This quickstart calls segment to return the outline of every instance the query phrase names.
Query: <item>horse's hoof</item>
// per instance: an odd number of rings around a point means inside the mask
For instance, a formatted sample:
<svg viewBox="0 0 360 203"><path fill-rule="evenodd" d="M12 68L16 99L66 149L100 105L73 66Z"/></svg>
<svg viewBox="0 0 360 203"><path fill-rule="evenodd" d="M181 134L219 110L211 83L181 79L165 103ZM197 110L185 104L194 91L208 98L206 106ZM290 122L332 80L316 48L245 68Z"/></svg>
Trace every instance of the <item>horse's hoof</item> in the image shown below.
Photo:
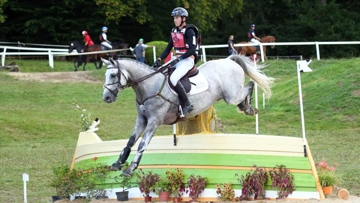
<svg viewBox="0 0 360 203"><path fill-rule="evenodd" d="M112 171L117 171L121 170L121 164L118 162L114 162L116 163L113 163L110 169Z"/></svg>
<svg viewBox="0 0 360 203"><path fill-rule="evenodd" d="M257 114L258 114L258 109L254 108L250 108L246 110L245 113L247 115L253 116Z"/></svg>
<svg viewBox="0 0 360 203"><path fill-rule="evenodd" d="M125 169L121 175L121 176L126 177L131 177L132 175L132 170L130 168L126 168L128 169Z"/></svg>

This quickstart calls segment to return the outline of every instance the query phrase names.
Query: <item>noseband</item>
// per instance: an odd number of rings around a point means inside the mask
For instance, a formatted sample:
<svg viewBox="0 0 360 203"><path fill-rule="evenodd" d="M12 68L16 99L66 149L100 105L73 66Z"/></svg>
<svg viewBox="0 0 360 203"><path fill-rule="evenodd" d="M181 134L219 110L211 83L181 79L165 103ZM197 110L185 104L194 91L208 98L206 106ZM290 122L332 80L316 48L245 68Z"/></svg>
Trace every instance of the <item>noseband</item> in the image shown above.
<svg viewBox="0 0 360 203"><path fill-rule="evenodd" d="M116 97L117 97L117 93L122 90L133 85L133 83L128 83L129 78L127 76L121 69L118 63L118 61L116 61L116 65L114 67L108 68L106 69L118 69L118 71L116 75L118 79L117 82L106 84L104 84L104 88L108 90L110 92ZM112 90L107 87L109 85L115 85L113 84L117 84L116 88L118 91L116 93ZM121 75L123 75L126 80L126 84L125 85L121 84Z"/></svg>

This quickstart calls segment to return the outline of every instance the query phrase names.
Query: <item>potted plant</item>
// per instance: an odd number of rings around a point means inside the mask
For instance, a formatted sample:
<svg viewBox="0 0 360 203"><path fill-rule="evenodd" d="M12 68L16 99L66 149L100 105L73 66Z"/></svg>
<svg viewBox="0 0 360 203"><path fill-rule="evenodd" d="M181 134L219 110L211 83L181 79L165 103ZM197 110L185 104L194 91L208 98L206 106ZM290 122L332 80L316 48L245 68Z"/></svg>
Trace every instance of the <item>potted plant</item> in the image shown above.
<svg viewBox="0 0 360 203"><path fill-rule="evenodd" d="M174 170L167 170L166 173L166 177L169 181L171 183L170 186L171 187L170 190L171 194L173 197L174 202L181 202L181 197L182 195L185 191L185 176L182 171L181 169L177 168Z"/></svg>
<svg viewBox="0 0 360 203"><path fill-rule="evenodd" d="M319 182L323 190L324 195L328 195L332 193L333 186L339 182L339 179L335 172L336 170L336 168L332 166L326 165L328 164L324 161L321 161L315 164L316 167L318 176Z"/></svg>
<svg viewBox="0 0 360 203"><path fill-rule="evenodd" d="M62 193L61 188L65 178L68 174L70 172L70 168L68 165L62 164L58 166L52 166L52 171L53 175L51 181L50 186L55 188L56 191L56 195L52 197L53 201L54 202L65 197ZM65 196L68 197L70 196Z"/></svg>
<svg viewBox="0 0 360 203"><path fill-rule="evenodd" d="M160 180L154 184L153 189L155 192L155 193L159 195L159 201L161 202L165 202L169 201L169 198L171 190L171 182L166 178L160 178Z"/></svg>
<svg viewBox="0 0 360 203"><path fill-rule="evenodd" d="M81 174L82 180L82 189L80 190L85 191L86 195L87 193L88 198L104 199L108 198L107 193L107 189L111 188L113 186L111 185L107 185L108 181L111 177L109 175L110 171L110 167L104 163L98 162L97 163L98 157L93 157L93 162L89 164L84 164L83 168L79 168L77 169L83 173Z"/></svg>
<svg viewBox="0 0 360 203"><path fill-rule="evenodd" d="M237 180L241 183L242 187L242 193L240 197L239 198L240 200L244 199L248 199L253 200L251 199L265 198L266 193L265 190L265 186L268 181L268 175L266 169L262 167L258 167L254 164L254 169L252 169L244 175L240 175L242 176ZM238 176L238 173L234 175Z"/></svg>
<svg viewBox="0 0 360 203"><path fill-rule="evenodd" d="M128 196L129 192L128 189L129 189L133 186L130 183L130 179L133 177L116 176L114 178L115 182L119 185L122 190L120 192L116 192L117 200L120 201L128 201ZM127 168L128 164L128 162L125 162L123 169Z"/></svg>
<svg viewBox="0 0 360 203"><path fill-rule="evenodd" d="M205 178L199 175L196 176L192 174L188 177L187 182L188 189L185 191L188 193L192 200L190 201L195 202L196 202L201 193L203 192L208 182L207 178Z"/></svg>
<svg viewBox="0 0 360 203"><path fill-rule="evenodd" d="M120 187L122 190L120 192L116 192L117 200L120 201L128 201L128 196L129 192L128 189L130 189L132 187L130 183L130 181L131 177L117 176L114 177L114 178L116 182Z"/></svg>
<svg viewBox="0 0 360 203"><path fill-rule="evenodd" d="M151 200L150 192L155 192L154 187L155 183L159 181L160 179L159 175L150 171L149 170L146 174L142 169L138 169L140 170L136 173L137 177L137 181L139 188L145 199L145 202L150 202Z"/></svg>
<svg viewBox="0 0 360 203"><path fill-rule="evenodd" d="M283 199L288 197L288 195L292 194L293 191L295 191L294 178L294 177L288 169L283 165L277 165L271 170L269 172L270 177L272 182L271 187L272 188L276 187L278 190L278 198L276 199Z"/></svg>
<svg viewBox="0 0 360 203"><path fill-rule="evenodd" d="M218 200L219 199L222 201L233 201L235 196L235 193L233 189L232 188L232 184L230 183L226 184L225 182L222 186L219 184L216 185L216 192L218 196Z"/></svg>

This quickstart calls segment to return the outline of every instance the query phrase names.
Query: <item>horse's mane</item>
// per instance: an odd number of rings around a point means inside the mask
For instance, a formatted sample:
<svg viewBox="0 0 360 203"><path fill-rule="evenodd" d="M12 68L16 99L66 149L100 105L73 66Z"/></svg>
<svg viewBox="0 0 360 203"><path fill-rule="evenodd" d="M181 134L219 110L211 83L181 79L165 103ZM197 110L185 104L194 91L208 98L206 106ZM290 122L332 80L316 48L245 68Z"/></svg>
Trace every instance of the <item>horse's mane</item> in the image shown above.
<svg viewBox="0 0 360 203"><path fill-rule="evenodd" d="M78 41L76 40L74 41L69 42L71 43L78 44L82 44Z"/></svg>
<svg viewBox="0 0 360 203"><path fill-rule="evenodd" d="M119 58L118 61L120 62L122 61L126 61L135 63L143 68L144 68L154 71L154 69L150 66L144 63L138 61L131 58Z"/></svg>

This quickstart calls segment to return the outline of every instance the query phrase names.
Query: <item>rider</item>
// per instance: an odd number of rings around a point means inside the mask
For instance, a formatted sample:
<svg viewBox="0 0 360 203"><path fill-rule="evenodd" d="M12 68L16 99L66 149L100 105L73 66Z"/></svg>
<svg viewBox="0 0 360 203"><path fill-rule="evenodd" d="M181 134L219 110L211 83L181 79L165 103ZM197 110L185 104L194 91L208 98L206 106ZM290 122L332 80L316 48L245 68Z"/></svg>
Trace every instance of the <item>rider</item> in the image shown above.
<svg viewBox="0 0 360 203"><path fill-rule="evenodd" d="M108 39L107 36L106 32L107 33L108 28L105 26L103 27L102 28L102 34L101 32L100 37L101 45L109 49L112 49L111 43Z"/></svg>
<svg viewBox="0 0 360 203"><path fill-rule="evenodd" d="M193 109L193 105L190 104L187 94L184 87L179 81L188 71L194 67L195 63L197 42L194 28L189 26L189 27L186 26L186 22L188 15L187 10L181 7L177 7L172 11L171 15L173 19L175 26L176 27L172 28L171 34L166 48L155 62L153 66L156 68L161 65L161 60L165 59L169 54L173 47L175 48L176 58L169 64L176 69L175 70L170 77L170 81L175 88L180 100L184 104L182 110L182 114L190 113Z"/></svg>
<svg viewBox="0 0 360 203"><path fill-rule="evenodd" d="M88 47L94 45L94 43L89 35L87 31L83 30L85 31L82 31L82 35L84 36L84 43L85 41L84 47L85 51L86 51Z"/></svg>
<svg viewBox="0 0 360 203"><path fill-rule="evenodd" d="M257 45L255 45L257 53L258 55L260 52L260 38L256 36L255 31L255 24L251 24L251 26L248 32L248 37L249 41L254 43Z"/></svg>

